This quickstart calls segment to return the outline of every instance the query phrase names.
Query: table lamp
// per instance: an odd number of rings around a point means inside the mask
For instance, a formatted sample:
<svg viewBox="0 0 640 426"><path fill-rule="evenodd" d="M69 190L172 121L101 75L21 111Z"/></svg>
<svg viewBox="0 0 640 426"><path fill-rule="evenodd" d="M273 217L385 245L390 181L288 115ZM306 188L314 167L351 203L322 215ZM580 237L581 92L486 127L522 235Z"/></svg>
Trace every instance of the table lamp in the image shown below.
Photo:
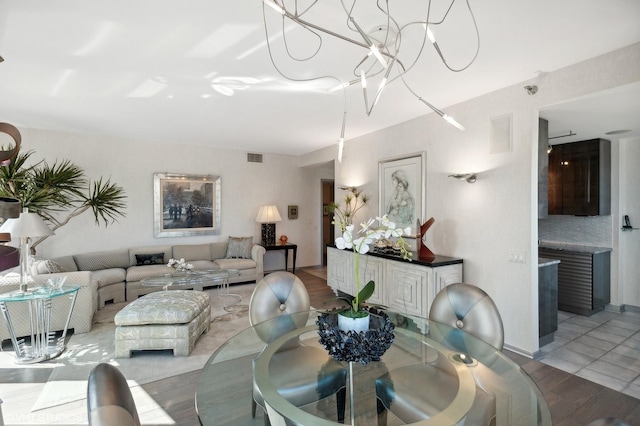
<svg viewBox="0 0 640 426"><path fill-rule="evenodd" d="M280 215L275 205L260 206L256 219L256 222L262 223L261 238L261 244L264 246L271 246L275 245L275 237L276 233L275 228L275 223L282 220Z"/></svg>
<svg viewBox="0 0 640 426"><path fill-rule="evenodd" d="M53 231L49 228L39 215L35 213L29 213L26 207L18 218L7 219L0 227L0 233L5 232L10 233L13 238L20 238L20 292L26 292L28 287L28 280L29 272L28 268L29 244L31 238L53 235Z"/></svg>

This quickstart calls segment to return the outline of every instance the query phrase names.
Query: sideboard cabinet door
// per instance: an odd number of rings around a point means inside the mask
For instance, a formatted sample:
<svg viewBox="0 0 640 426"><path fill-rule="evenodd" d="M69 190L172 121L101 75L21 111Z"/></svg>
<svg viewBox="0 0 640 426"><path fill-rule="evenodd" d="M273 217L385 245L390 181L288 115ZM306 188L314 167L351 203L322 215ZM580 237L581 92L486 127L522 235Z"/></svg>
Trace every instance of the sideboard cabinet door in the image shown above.
<svg viewBox="0 0 640 426"><path fill-rule="evenodd" d="M327 282L329 286L333 288L337 296L338 294L338 290L348 294L353 295L354 291L354 267L352 263L352 256L350 252L329 247L327 251Z"/></svg>
<svg viewBox="0 0 640 426"><path fill-rule="evenodd" d="M387 302L390 310L405 314L414 315L425 318L427 314L425 310L425 303L427 292L428 280L427 267L411 265L405 263L388 261L386 270L387 274L386 287L388 299Z"/></svg>
<svg viewBox="0 0 640 426"><path fill-rule="evenodd" d="M427 307L426 312L427 316L430 307L435 297L442 289L448 285L455 283L463 282L463 271L462 264L456 264L452 265L449 265L432 268L432 273L430 276L431 281L429 287L430 291L427 296Z"/></svg>
<svg viewBox="0 0 640 426"><path fill-rule="evenodd" d="M371 256L362 256L360 263L362 285L364 285L370 281L374 281L375 285L375 290L371 298L369 298L367 302L371 304L386 305L386 299L385 294L387 290L385 284L385 260L383 259Z"/></svg>

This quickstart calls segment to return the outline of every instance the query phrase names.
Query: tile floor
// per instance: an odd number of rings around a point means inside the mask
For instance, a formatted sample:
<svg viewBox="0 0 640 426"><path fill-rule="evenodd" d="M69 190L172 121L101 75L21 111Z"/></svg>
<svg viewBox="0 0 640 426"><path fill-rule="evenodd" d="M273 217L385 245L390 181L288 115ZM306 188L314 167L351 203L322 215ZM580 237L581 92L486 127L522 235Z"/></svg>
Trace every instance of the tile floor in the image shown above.
<svg viewBox="0 0 640 426"><path fill-rule="evenodd" d="M558 312L558 328L554 336L554 341L540 348L543 355L538 361L640 399L640 313L634 312L618 313L603 311L589 317L563 312Z"/></svg>

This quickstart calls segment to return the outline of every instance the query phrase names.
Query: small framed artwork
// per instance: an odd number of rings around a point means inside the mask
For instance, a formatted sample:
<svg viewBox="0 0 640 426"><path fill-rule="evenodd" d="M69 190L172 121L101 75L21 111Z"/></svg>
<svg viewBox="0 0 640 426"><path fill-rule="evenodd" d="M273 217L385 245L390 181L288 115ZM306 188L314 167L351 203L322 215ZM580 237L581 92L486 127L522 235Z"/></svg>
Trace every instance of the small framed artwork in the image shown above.
<svg viewBox="0 0 640 426"><path fill-rule="evenodd" d="M410 227L412 232L408 237L416 237L418 233L417 220L424 220L426 211L425 205L426 175L426 152L419 152L413 154L385 159L379 161L379 210L380 216L385 215L399 227L403 228Z"/></svg>
<svg viewBox="0 0 640 426"><path fill-rule="evenodd" d="M292 220L294 220L298 218L298 206L296 205L289 205L288 208L288 218Z"/></svg>
<svg viewBox="0 0 640 426"><path fill-rule="evenodd" d="M198 235L220 234L221 180L219 176L187 175L178 174L156 173L154 177L154 225L155 237L178 237Z"/></svg>

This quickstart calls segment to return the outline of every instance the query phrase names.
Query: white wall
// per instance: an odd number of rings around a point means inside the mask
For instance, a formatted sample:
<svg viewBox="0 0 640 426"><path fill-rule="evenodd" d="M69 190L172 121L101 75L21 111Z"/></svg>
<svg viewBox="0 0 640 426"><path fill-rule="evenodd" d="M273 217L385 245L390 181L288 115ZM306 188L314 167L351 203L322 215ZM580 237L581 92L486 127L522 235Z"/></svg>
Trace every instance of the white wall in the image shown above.
<svg viewBox="0 0 640 426"><path fill-rule="evenodd" d="M538 110L544 106L640 80L640 43L567 68L546 74L537 79L521 83L448 108L446 112L454 117L466 127L466 132L460 132L432 114L346 142L342 165L336 161L336 188L343 184L361 186L372 198L369 209L362 216L377 215L378 192L377 171L379 159L422 151L427 151L426 218L435 217L435 222L427 234L428 247L437 254L464 258L464 280L482 287L496 301L504 320L506 346L532 356L538 349L537 246L538 233L537 204L537 148ZM492 154L489 138L490 120L506 114L512 115L512 146L510 151ZM448 178L449 173L478 172L478 182L472 184ZM305 156L308 163L337 153L336 146ZM508 262L508 254L513 250L525 252L526 263ZM528 96L523 88L527 83L540 86L536 96ZM639 258L640 249L628 254Z"/></svg>
<svg viewBox="0 0 640 426"><path fill-rule="evenodd" d="M57 159L69 159L87 171L88 176L93 179L103 176L124 187L128 197L126 216L107 228L94 225L93 214L86 212L63 227L37 247L38 255L48 257L141 245L202 243L212 241L224 241L230 236L252 236L257 243L260 239L260 225L254 221L259 205L276 204L283 219L277 224L276 235L286 234L290 241L298 244L298 266L319 265L321 260L319 223L321 178L332 177L332 171L317 167L299 168L297 156L264 154L264 163L247 163L245 151L224 150L186 144L158 145L139 140L127 140L105 137L20 128L23 142L23 151L34 150L33 160L45 159L51 164ZM158 172L165 172L186 174L220 175L222 200L221 235L174 238L155 238L153 224L154 212L153 175ZM284 261L283 252L271 252L265 262L265 269L281 268ZM288 220L287 205L299 205L298 220Z"/></svg>
<svg viewBox="0 0 640 426"><path fill-rule="evenodd" d="M619 296L620 304L631 305L626 307L637 311L640 310L640 261L640 229L632 231L623 231L619 228L623 225L622 219L623 215L629 215L633 227L640 228L640 170L638 166L640 159L640 138L620 140L619 146L620 168L620 175L618 184L620 197L619 212L613 219L614 234L619 240L618 251L619 263L617 267L620 292Z"/></svg>

